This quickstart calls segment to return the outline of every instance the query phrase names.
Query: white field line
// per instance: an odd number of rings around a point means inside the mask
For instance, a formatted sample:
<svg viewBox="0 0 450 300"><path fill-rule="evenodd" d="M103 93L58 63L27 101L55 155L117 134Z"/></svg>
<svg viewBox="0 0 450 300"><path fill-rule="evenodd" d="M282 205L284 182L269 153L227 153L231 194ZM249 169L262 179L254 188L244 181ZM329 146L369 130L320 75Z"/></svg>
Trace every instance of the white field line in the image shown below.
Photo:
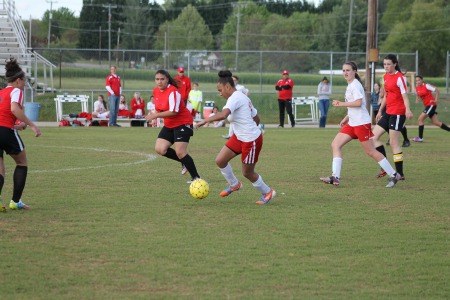
<svg viewBox="0 0 450 300"><path fill-rule="evenodd" d="M85 151L102 152L117 153L123 153L133 155L133 156L144 157L144 159L125 163L105 164L98 166L76 167L67 168L51 170L29 170L29 173L47 173L71 171L77 171L84 170L97 169L111 167L128 166L142 164L156 159L156 155L144 153L134 151L116 150L97 148L76 147L66 146L58 146L36 145L31 145L31 147L53 148L64 149L80 150Z"/></svg>

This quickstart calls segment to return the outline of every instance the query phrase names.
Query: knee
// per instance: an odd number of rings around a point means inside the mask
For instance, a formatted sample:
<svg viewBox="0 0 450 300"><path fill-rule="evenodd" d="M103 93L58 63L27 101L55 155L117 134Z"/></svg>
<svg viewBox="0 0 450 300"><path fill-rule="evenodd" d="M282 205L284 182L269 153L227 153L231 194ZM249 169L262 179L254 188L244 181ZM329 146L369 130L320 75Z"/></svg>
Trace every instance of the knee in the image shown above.
<svg viewBox="0 0 450 300"><path fill-rule="evenodd" d="M155 152L160 155L163 156L166 154L167 150L166 148L158 146L157 144L155 147Z"/></svg>

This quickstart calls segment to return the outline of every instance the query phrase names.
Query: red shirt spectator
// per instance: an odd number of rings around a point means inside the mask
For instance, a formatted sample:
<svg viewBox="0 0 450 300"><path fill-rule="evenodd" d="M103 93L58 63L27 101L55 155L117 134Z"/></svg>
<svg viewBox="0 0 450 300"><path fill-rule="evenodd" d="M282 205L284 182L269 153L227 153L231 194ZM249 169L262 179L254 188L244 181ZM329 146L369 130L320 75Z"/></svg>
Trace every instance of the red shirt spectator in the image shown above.
<svg viewBox="0 0 450 300"><path fill-rule="evenodd" d="M278 81L276 85L276 90L278 90L278 99L281 100L291 100L292 98L293 93L294 81L293 80L289 78L289 73L285 70L282 74L282 79L278 80Z"/></svg>
<svg viewBox="0 0 450 300"><path fill-rule="evenodd" d="M178 86L178 92L180 93L182 101L187 101L189 97L189 94L191 90L191 82L190 78L184 75L184 68L180 67L177 71L178 71L178 75L174 78L176 82L177 80Z"/></svg>
<svg viewBox="0 0 450 300"><path fill-rule="evenodd" d="M142 116L141 117L145 115L145 100L140 97L140 93L136 92L134 95L134 97L130 102L130 104L132 112L131 111L132 118L135 118L136 116L136 112L138 112L138 116ZM140 112L140 114L138 110L142 110Z"/></svg>
<svg viewBox="0 0 450 300"><path fill-rule="evenodd" d="M116 68L117 67L113 66L111 68L111 74L106 77L106 88L108 92L108 96L110 96L113 94L116 96L120 96L121 94L121 85L120 78L116 73Z"/></svg>

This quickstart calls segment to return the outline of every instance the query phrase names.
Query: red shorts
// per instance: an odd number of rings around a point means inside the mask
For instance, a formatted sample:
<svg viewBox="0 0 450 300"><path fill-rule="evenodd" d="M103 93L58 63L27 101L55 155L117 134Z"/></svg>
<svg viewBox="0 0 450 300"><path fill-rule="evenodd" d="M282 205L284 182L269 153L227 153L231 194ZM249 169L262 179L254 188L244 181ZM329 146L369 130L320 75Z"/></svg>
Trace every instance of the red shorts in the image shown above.
<svg viewBox="0 0 450 300"><path fill-rule="evenodd" d="M262 133L255 141L247 142L243 142L238 140L234 133L225 145L230 149L237 154L241 154L241 159L242 163L247 164L255 164L258 160L259 154L262 148L263 142L263 138Z"/></svg>
<svg viewBox="0 0 450 300"><path fill-rule="evenodd" d="M367 124L361 125L353 127L348 124L347 124L339 131L342 133L346 134L350 136L354 139L359 139L360 142L368 141L370 138L374 136L371 129L371 124L369 123Z"/></svg>

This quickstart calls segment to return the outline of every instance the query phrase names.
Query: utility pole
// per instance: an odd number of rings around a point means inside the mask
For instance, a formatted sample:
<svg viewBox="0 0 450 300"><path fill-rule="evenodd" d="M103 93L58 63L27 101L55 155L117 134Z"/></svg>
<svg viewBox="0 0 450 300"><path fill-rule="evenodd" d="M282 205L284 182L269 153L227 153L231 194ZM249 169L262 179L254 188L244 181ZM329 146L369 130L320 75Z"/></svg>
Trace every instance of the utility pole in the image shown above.
<svg viewBox="0 0 450 300"><path fill-rule="evenodd" d="M375 62L378 62L378 58L379 54L377 47L377 20L378 0L368 0L367 28L366 54L366 62L365 66L366 72L365 88L366 92L366 99L370 99L370 93L373 87L375 78ZM370 101L366 101L366 105L369 110L370 108Z"/></svg>
<svg viewBox="0 0 450 300"><path fill-rule="evenodd" d="M348 32L347 40L346 55L346 63L348 60L350 44L351 32L352 22L352 18L353 10L354 0L351 0L350 3L349 21Z"/></svg>
<svg viewBox="0 0 450 300"><path fill-rule="evenodd" d="M53 3L57 3L57 1L46 0L47 3L50 3L49 20L48 37L48 47L46 48L49 48L50 44L51 31L51 27L52 11L52 5Z"/></svg>
<svg viewBox="0 0 450 300"><path fill-rule="evenodd" d="M237 72L238 70L238 60L239 42L239 38L240 20L240 15L241 17L240 10L240 3L237 3L237 11L238 9L237 15L237 19L236 36L236 49L235 66Z"/></svg>
<svg viewBox="0 0 450 300"><path fill-rule="evenodd" d="M111 8L117 8L117 5L113 5L109 4L107 5L103 5L103 7L108 8L108 45L109 52L108 50L109 67L111 67L111 21L112 17L111 12Z"/></svg>

